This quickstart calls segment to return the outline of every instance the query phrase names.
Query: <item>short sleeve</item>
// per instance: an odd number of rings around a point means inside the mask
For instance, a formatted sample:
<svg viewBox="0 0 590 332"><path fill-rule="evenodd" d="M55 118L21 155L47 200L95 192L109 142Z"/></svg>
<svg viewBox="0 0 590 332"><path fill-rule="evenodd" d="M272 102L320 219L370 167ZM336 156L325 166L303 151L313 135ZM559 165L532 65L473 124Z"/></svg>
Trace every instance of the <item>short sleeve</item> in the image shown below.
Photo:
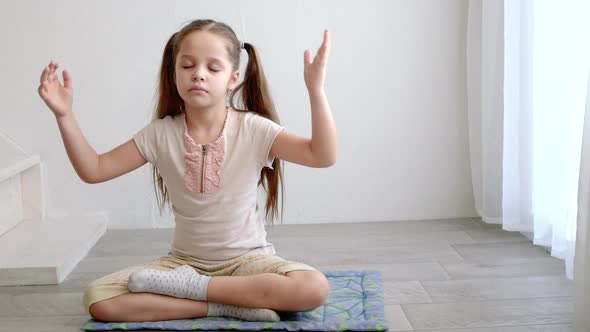
<svg viewBox="0 0 590 332"><path fill-rule="evenodd" d="M272 169L272 165L274 158L269 158L270 150L275 139L279 132L284 129L284 127L269 119L255 113L252 113L250 120L251 130L253 134L253 139L255 144L258 164L262 167L268 167Z"/></svg>
<svg viewBox="0 0 590 332"><path fill-rule="evenodd" d="M146 161L150 162L151 164L156 165L158 153L157 154L158 148L157 144L159 140L159 136L162 134L160 128L160 124L161 120L153 120L152 122L133 135L133 139L139 151Z"/></svg>

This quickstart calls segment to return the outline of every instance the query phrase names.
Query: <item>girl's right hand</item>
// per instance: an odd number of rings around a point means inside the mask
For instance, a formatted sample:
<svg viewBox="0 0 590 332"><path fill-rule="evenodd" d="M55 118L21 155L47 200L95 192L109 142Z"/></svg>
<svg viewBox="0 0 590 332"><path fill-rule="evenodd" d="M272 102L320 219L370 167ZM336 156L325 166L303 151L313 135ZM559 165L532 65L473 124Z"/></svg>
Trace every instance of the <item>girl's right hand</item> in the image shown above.
<svg viewBox="0 0 590 332"><path fill-rule="evenodd" d="M50 60L50 63L43 71L40 78L40 85L38 89L38 93L46 104L52 111L56 117L62 117L71 113L72 111L73 89L70 74L65 70L63 70L63 76L64 86L59 81L56 72L56 70L59 65Z"/></svg>

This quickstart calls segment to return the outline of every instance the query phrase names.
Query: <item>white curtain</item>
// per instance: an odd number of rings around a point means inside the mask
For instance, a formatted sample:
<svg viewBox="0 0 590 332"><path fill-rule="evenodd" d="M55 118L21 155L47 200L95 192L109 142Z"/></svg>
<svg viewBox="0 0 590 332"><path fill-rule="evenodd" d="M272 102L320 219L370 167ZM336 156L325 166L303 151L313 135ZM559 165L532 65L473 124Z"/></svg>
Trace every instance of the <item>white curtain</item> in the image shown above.
<svg viewBox="0 0 590 332"><path fill-rule="evenodd" d="M578 332L590 330L590 317L587 313L590 306L590 71L587 80L587 88L585 118L584 122L582 151L580 167L578 201L577 230L574 271L574 276L576 300L575 299L576 317L575 325Z"/></svg>
<svg viewBox="0 0 590 332"><path fill-rule="evenodd" d="M467 102L471 168L476 210L484 222L502 224L502 153L503 117L502 108L503 78L502 74L503 62L503 32L502 17L503 7L501 1L488 1L477 0L468 2L467 51Z"/></svg>
<svg viewBox="0 0 590 332"><path fill-rule="evenodd" d="M586 74L590 65L590 24L587 15L590 3L583 0L564 2L536 0L510 1L479 1L469 1L467 56L468 109L471 164L476 208L484 222L501 223L506 230L533 233L534 243L551 248L551 254L568 261L568 275L572 277L572 263L577 213L577 199L582 131L586 93Z"/></svg>
<svg viewBox="0 0 590 332"><path fill-rule="evenodd" d="M532 36L533 32L532 17L532 0L505 2L503 24L505 29L503 34L504 46L503 55L506 66L495 69L503 73L503 108L497 109L504 115L503 150L503 173L502 186L503 228L511 231L534 232L533 183L534 168L533 163L534 147L533 108L533 83Z"/></svg>
<svg viewBox="0 0 590 332"><path fill-rule="evenodd" d="M575 272L577 310L590 308L589 283L583 276L589 275L588 217L589 207L590 128L588 111L590 56L590 1L513 0L470 0L468 4L467 51L467 99L472 178L476 209L484 222L502 224L503 229L522 232L532 237L534 244L550 248L551 255L565 260L567 277L572 278ZM579 311L576 320L589 319ZM590 330L590 325L587 321L582 327L583 331ZM582 136L585 141L582 150Z"/></svg>

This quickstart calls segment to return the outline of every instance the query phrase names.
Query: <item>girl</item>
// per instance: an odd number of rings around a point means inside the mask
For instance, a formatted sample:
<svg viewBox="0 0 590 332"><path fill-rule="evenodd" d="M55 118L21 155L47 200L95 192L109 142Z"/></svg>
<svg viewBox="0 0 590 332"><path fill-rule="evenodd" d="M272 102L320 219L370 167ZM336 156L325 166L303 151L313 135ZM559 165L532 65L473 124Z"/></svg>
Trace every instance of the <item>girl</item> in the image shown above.
<svg viewBox="0 0 590 332"><path fill-rule="evenodd" d="M256 202L257 187L262 184L269 194L266 203L266 216L276 217L278 184L282 176L279 159L311 167L327 167L335 164L337 148L336 130L324 88L325 73L330 47L330 34L326 29L321 47L312 61L310 50L304 52L304 78L309 93L312 113L312 139L306 139L286 132L280 124L269 95L257 51L252 44L239 41L231 28L223 23L210 20L195 20L171 36L165 47L160 75L159 98L153 121L125 143L99 156L82 135L72 111L73 83L68 72L63 70L63 86L57 78L58 64L51 61L41 75L38 93L55 115L69 159L80 178L87 183L100 183L127 173L149 162L153 165L153 172L160 209L167 203L171 203L175 221L175 236L169 253L161 258L108 275L90 283L83 294L86 308L96 320L119 322L171 320L211 316L230 316L247 320L276 321L280 319L275 311L307 311L323 305L329 293L329 285L324 275L310 265L286 260L276 255L273 245L266 241L266 234ZM243 49L248 53L248 62L243 82L238 85L240 53ZM245 110L234 106L234 98L239 91Z"/></svg>

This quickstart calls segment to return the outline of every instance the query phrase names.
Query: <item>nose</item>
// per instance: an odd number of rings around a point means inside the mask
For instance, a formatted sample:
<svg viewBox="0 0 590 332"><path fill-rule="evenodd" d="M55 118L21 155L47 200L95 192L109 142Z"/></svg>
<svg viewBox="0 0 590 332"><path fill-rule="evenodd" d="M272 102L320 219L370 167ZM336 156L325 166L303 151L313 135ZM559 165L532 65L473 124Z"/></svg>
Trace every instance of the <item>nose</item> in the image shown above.
<svg viewBox="0 0 590 332"><path fill-rule="evenodd" d="M198 69L197 68L193 74L192 79L194 81L205 81L204 70Z"/></svg>

